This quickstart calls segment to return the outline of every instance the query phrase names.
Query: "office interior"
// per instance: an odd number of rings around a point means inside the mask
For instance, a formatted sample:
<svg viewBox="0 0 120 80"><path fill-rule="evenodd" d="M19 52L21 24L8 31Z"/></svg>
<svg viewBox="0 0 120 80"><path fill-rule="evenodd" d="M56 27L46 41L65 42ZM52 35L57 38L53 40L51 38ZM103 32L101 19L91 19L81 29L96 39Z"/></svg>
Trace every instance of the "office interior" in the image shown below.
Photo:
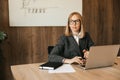
<svg viewBox="0 0 120 80"><path fill-rule="evenodd" d="M45 27L47 26L34 27L36 26L24 27L10 27L9 24L9 17L8 4L8 0L0 0L0 31L5 31L3 32L7 33L7 39L1 43L0 44L1 51L0 56L0 80L14 80L10 69L10 66L13 65L23 64L36 63L47 61L48 57L48 49L47 51L48 46L52 46L56 44L59 38L64 32L65 26L61 27L62 26L56 26L58 27L53 26ZM120 44L120 0L83 0L82 15L83 15L84 25L86 28L86 32L87 30L90 34L92 38L95 43L95 45L109 45ZM120 55L120 49L118 55L119 57Z"/></svg>

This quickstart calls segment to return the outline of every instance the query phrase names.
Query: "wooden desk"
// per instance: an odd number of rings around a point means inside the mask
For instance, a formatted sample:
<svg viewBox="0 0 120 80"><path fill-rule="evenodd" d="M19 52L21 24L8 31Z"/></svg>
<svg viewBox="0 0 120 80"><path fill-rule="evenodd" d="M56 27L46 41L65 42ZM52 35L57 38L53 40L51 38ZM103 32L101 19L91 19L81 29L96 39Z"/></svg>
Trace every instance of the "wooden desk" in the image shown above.
<svg viewBox="0 0 120 80"><path fill-rule="evenodd" d="M72 65L76 71L77 72L69 73L53 73L51 74L47 72L49 71L45 70L42 70L38 68L40 64L40 63L31 64L17 65L11 66L11 69L15 80L120 80L120 58L117 58L116 61L117 65L115 64L114 66L110 67L101 68L93 69L86 70L80 69L81 68L77 65Z"/></svg>

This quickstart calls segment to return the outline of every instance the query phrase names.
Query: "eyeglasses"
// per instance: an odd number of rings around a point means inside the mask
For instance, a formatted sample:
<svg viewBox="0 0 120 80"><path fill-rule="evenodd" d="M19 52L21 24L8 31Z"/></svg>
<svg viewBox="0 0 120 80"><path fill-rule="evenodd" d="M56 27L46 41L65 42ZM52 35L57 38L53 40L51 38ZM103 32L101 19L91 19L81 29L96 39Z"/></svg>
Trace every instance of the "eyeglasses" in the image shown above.
<svg viewBox="0 0 120 80"><path fill-rule="evenodd" d="M76 19L78 20L71 20L69 21L70 25L76 24L80 24L80 19Z"/></svg>

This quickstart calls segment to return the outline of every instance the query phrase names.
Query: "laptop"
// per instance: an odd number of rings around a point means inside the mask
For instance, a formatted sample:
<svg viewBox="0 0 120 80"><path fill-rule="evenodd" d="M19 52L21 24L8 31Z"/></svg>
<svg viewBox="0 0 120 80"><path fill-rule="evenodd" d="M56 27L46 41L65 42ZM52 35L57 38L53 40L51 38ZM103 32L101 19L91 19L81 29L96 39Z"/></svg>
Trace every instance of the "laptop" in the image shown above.
<svg viewBox="0 0 120 80"><path fill-rule="evenodd" d="M104 45L102 46L94 46L90 47L89 55L88 59L87 59L85 64L81 66L83 69L87 69L96 68L105 67L112 66L113 65L118 53L120 46L120 45Z"/></svg>

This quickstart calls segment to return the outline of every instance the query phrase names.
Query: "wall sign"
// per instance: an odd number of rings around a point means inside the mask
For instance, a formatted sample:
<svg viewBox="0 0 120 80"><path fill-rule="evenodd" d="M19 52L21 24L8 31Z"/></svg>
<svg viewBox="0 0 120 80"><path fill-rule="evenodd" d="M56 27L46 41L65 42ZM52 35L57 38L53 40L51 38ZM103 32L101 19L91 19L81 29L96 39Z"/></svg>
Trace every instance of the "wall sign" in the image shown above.
<svg viewBox="0 0 120 80"><path fill-rule="evenodd" d="M66 26L67 22L68 15L72 12L75 11L80 12L82 15L82 0L9 0L9 22L11 27L26 26Z"/></svg>

